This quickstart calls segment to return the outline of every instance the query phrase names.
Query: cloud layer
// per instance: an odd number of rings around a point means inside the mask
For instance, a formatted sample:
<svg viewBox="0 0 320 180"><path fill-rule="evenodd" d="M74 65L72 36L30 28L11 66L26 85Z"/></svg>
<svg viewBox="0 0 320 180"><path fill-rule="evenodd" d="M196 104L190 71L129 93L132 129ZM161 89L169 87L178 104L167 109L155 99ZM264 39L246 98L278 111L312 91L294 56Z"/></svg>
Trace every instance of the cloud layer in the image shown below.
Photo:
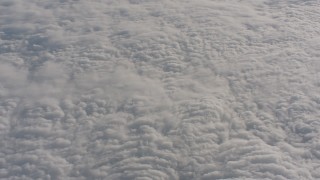
<svg viewBox="0 0 320 180"><path fill-rule="evenodd" d="M76 0L44 1L2 0L0 4L0 179L58 179L142 179L280 179L320 179L320 100L319 21L318 10L320 6L317 0L301 1L296 0L284 1L263 0L255 1L230 1L208 0L192 1L182 0L178 1L160 0L92 1Z"/></svg>

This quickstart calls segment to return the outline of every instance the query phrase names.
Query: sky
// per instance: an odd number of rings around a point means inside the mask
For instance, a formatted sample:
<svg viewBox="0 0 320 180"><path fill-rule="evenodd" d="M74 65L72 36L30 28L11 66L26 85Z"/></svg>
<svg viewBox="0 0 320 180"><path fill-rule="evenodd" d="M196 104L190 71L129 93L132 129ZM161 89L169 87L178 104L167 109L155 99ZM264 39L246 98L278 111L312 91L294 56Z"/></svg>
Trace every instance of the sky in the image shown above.
<svg viewBox="0 0 320 180"><path fill-rule="evenodd" d="M202 180L221 179L231 180L249 179L274 180L297 179L320 179L320 2L316 0L106 0L61 0L57 1L43 0L0 0L0 179L17 180L79 180L94 179L123 180Z"/></svg>

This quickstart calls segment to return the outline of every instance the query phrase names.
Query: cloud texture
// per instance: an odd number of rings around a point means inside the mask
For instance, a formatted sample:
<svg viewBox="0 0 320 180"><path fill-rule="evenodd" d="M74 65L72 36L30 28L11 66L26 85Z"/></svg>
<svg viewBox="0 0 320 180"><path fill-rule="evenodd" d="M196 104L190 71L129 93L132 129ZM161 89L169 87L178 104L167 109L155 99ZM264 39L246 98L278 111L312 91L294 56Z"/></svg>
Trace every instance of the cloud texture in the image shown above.
<svg viewBox="0 0 320 180"><path fill-rule="evenodd" d="M216 0L179 1L161 0L157 1L147 0L94 0L90 1L80 0L41 1L33 0L0 0L0 179L18 180L41 179L51 180L112 179L116 180L179 179L193 180L220 179L320 179L320 52L320 18L318 14L320 3L316 0L291 0L287 1L261 0L256 1Z"/></svg>

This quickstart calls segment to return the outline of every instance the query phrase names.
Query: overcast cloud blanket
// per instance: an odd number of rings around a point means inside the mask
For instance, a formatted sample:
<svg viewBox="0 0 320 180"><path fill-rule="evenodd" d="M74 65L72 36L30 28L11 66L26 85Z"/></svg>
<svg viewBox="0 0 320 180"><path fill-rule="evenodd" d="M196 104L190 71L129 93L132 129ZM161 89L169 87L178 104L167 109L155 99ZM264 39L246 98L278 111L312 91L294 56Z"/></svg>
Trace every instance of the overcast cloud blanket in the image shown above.
<svg viewBox="0 0 320 180"><path fill-rule="evenodd" d="M19 180L78 180L95 179L118 180L146 180L251 179L294 180L320 179L320 3L315 0L61 0L0 0L0 179Z"/></svg>

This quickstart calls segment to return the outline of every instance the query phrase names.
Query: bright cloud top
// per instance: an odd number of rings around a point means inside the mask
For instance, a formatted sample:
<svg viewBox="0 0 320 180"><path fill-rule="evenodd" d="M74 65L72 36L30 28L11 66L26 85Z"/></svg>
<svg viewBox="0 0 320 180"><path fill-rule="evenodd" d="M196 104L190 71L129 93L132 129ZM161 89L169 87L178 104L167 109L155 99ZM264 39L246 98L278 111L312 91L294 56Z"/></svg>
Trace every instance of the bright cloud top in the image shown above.
<svg viewBox="0 0 320 180"><path fill-rule="evenodd" d="M93 1L75 0L45 1L1 0L0 5L0 179L58 179L142 179L280 179L320 179L320 105L319 16L320 5L317 0L301 1L296 0L284 1L263 0L255 1L208 0L192 1L182 0L178 1L160 0Z"/></svg>

